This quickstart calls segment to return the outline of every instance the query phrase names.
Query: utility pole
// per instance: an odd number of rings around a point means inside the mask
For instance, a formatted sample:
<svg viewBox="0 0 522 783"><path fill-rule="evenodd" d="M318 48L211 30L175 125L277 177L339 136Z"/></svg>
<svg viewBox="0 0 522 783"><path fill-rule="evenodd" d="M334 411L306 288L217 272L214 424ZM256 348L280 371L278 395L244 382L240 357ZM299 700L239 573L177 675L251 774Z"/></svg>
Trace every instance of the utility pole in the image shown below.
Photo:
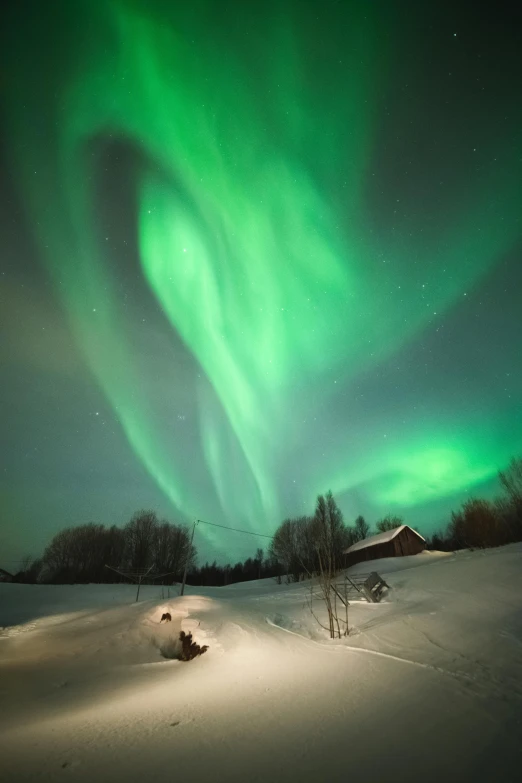
<svg viewBox="0 0 522 783"><path fill-rule="evenodd" d="M187 553L184 571L182 583L180 592L180 596L183 596L185 587L188 567L192 546L197 521L198 520L194 519L192 532L190 542Z"/></svg>

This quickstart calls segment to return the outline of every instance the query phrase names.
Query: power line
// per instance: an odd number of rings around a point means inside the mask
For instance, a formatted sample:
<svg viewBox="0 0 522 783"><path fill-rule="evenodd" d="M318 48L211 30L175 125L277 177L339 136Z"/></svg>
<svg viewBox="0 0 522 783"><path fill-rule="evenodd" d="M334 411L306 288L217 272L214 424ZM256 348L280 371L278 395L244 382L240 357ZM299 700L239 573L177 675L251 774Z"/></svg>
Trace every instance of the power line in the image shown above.
<svg viewBox="0 0 522 783"><path fill-rule="evenodd" d="M233 531L256 536L261 537L272 539L273 536L265 534L256 533L256 532L242 530L214 523L199 519L197 519L197 522Z"/></svg>

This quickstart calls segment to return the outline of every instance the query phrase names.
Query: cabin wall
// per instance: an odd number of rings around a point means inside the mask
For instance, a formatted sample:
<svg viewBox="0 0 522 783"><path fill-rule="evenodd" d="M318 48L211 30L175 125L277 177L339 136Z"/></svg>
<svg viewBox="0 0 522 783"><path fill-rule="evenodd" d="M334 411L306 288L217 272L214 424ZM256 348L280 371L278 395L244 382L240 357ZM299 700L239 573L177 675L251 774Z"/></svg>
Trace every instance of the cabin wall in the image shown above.
<svg viewBox="0 0 522 783"><path fill-rule="evenodd" d="M361 562L377 559L396 556L394 545L394 539L392 541L362 549L356 551L345 555L345 566L346 568Z"/></svg>
<svg viewBox="0 0 522 783"><path fill-rule="evenodd" d="M409 529L405 528L394 538L391 541L376 545L344 555L344 567L347 568L361 562L389 557L397 557L417 554L425 549L425 543Z"/></svg>
<svg viewBox="0 0 522 783"><path fill-rule="evenodd" d="M420 538L407 528L406 528L393 539L395 552L395 556L404 556L417 554L425 549L425 543Z"/></svg>

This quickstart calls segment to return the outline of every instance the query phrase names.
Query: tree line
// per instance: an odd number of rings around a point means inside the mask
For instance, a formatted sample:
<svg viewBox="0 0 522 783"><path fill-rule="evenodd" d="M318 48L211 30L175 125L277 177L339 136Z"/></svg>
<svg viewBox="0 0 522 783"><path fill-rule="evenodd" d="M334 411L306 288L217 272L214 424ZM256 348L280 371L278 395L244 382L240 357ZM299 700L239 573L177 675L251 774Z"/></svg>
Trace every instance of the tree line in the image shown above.
<svg viewBox="0 0 522 783"><path fill-rule="evenodd" d="M318 495L314 515L285 519L275 532L269 550L272 558L281 565L289 581L297 581L325 570L338 571L342 566L342 554L347 548L372 534L369 525L361 514L356 518L353 525L345 524L342 514L330 490L326 495ZM403 518L391 513L376 522L376 533L392 530L404 524Z"/></svg>
<svg viewBox="0 0 522 783"><path fill-rule="evenodd" d="M187 580L189 584L201 586L224 586L235 583L273 577L281 579L281 566L271 554L265 555L262 549L258 548L254 556L234 564L218 565L216 561L212 563L207 562L200 567L194 567L188 572Z"/></svg>
<svg viewBox="0 0 522 783"><path fill-rule="evenodd" d="M189 568L196 563L196 549L190 542L190 534L186 526L173 524L165 520L160 520L154 511L143 510L135 513L127 524L121 528L114 525L110 527L93 523L63 529L56 534L46 548L41 559L33 561L27 558L20 573L16 575L17 581L59 583L85 583L90 582L103 583L121 581L122 577L106 567L111 565L123 571L137 572L153 567L155 572L169 574L170 582L179 580L187 561Z"/></svg>
<svg viewBox="0 0 522 783"><path fill-rule="evenodd" d="M46 548L42 557L34 560L28 557L23 560L14 581L30 583L40 581L48 583L110 583L124 579L107 566L113 566L124 573L142 571L152 566L155 574L164 574L160 583L169 584L181 581L186 562L188 583L197 586L218 586L271 577L281 581L283 574L288 581L298 580L318 571L322 567L335 570L340 567L342 550L369 535L370 528L362 516L357 517L353 526L345 526L342 513L331 494L318 496L316 512L313 516L284 520L274 534L267 555L259 547L254 555L234 564L218 565L216 561L198 566L196 562L197 550L190 542L190 532L187 527L159 519L154 511L144 510L137 512L123 528L92 523L66 528L57 533ZM378 531L389 530L403 523L402 518L389 515L376 523Z"/></svg>
<svg viewBox="0 0 522 783"><path fill-rule="evenodd" d="M181 581L186 563L190 585L219 586L268 577L298 581L314 574L333 574L342 567L342 554L345 549L373 533L363 516L358 516L352 525L346 525L332 492L318 496L313 515L285 519L274 533L266 557L260 548L253 556L234 564L219 565L215 562L197 567L197 551L190 541L190 531L186 526L159 519L154 511L143 510L136 513L123 528L92 523L63 529L56 534L39 559L25 558L15 579L22 582L113 582L121 579L105 565L114 565L121 570L138 571L153 566L155 572L167 575L161 580L165 584ZM522 540L522 458L513 458L507 468L498 474L502 494L492 501L473 497L463 503L460 509L453 512L445 530L434 533L427 541L427 548L446 551L497 546ZM375 524L377 533L391 530L405 523L403 518L389 513Z"/></svg>
<svg viewBox="0 0 522 783"><path fill-rule="evenodd" d="M456 511L452 512L450 521L445 530L434 533L429 542L429 548L444 551L452 551L462 549L486 548L504 545L522 540L522 458L513 458L506 469L498 474L501 491L500 495L492 500L477 498L470 498Z"/></svg>
<svg viewBox="0 0 522 783"><path fill-rule="evenodd" d="M501 494L493 500L472 498L464 502L460 509L451 513L451 518L445 530L434 533L426 542L429 549L448 551L499 546L522 540L522 458L513 458L506 469L498 474ZM374 534L362 516L357 517L353 525L345 525L341 514L330 491L326 496L318 496L315 515L287 519L283 521L276 531L271 542L270 554L282 567L289 580L296 581L321 572L320 554L323 546L325 514L331 530L330 539L331 553L326 561L339 570L341 553L351 545ZM376 533L392 530L405 523L403 518L393 514L388 514L375 523Z"/></svg>

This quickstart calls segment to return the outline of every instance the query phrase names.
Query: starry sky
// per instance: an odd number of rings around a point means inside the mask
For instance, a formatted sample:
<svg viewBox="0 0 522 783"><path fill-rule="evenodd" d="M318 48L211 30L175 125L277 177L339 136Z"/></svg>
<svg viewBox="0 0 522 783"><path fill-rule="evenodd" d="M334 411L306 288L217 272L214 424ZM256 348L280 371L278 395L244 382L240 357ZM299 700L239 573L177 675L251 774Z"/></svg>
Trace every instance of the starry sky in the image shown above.
<svg viewBox="0 0 522 783"><path fill-rule="evenodd" d="M497 471L522 450L522 53L522 20L510 3L372 2L297 0L163 2L159 0L20 0L10 3L1 32L0 349L1 384L0 563L5 568L27 553L38 555L59 528L91 521L123 525L137 508L153 508L172 521L189 522L195 517L270 535L285 516L312 512L316 493L332 490L349 522L362 512L370 523L390 511L427 534L447 523L450 511L471 495L494 495ZM250 555L262 540L198 525L196 542L201 558L233 559Z"/></svg>

